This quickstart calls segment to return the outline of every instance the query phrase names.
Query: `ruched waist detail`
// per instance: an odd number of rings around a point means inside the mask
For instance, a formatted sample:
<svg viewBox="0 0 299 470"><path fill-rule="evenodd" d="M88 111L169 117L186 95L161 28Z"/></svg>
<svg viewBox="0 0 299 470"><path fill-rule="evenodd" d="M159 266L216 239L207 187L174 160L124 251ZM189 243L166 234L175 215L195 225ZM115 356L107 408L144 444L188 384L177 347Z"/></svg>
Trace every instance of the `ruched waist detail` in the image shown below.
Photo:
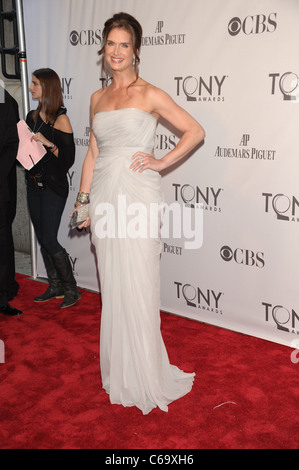
<svg viewBox="0 0 299 470"><path fill-rule="evenodd" d="M132 158L135 153L140 152L150 154L152 154L153 150L151 147L122 147L118 146L112 147L106 147L102 146L99 150L99 154L96 160L95 165L95 172L105 170L103 169L114 171L118 168L129 168L133 162ZM158 176L157 172L152 172L154 171L148 169L143 172L150 173L156 173Z"/></svg>
<svg viewBox="0 0 299 470"><path fill-rule="evenodd" d="M99 154L96 160L94 170L94 185L96 183L100 174L102 179L106 176L110 179L118 176L123 169L130 178L130 184L137 184L132 179L138 178L143 180L143 184L147 184L147 182L151 184L160 184L161 175L156 171L150 169L146 169L141 173L138 171L134 172L130 167L133 162L132 156L138 152L152 154L154 148L146 146L128 146L124 147L118 146L110 147L101 146L99 149ZM121 180L124 185L123 174Z"/></svg>
<svg viewBox="0 0 299 470"><path fill-rule="evenodd" d="M133 147L109 146L110 147L102 146L99 149L99 153L98 158L102 158L111 157L116 158L127 157L131 157L137 152L152 154L153 150L153 148L149 147Z"/></svg>

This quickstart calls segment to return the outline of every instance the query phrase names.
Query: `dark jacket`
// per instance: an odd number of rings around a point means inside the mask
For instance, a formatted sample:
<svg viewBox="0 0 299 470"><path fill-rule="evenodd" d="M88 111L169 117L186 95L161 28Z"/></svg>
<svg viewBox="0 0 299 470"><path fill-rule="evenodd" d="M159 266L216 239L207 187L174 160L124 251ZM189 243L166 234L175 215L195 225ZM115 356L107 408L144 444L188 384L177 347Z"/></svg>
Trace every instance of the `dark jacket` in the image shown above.
<svg viewBox="0 0 299 470"><path fill-rule="evenodd" d="M67 173L69 169L73 164L75 159L75 147L73 134L63 132L43 122L39 115L38 116L36 122L34 122L32 117L33 111L30 111L27 116L26 122L34 133L41 132L49 141L54 143L58 148L58 158L48 150L45 156L28 172L34 176L38 174L42 175L43 182L50 187L53 191L61 196L66 198L68 194L69 188ZM61 108L61 112L66 113L65 108Z"/></svg>
<svg viewBox="0 0 299 470"><path fill-rule="evenodd" d="M0 202L9 201L14 202L16 189L16 160L19 138L18 140L17 123L19 121L18 108L17 103L11 95L7 91L0 87Z"/></svg>

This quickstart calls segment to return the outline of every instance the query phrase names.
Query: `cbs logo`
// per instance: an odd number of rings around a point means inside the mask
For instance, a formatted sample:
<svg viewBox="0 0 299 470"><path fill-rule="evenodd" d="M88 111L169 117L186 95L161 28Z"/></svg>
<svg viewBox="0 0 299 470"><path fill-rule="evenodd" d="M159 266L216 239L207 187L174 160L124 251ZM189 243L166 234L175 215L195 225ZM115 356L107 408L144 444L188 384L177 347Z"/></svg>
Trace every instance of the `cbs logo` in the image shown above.
<svg viewBox="0 0 299 470"><path fill-rule="evenodd" d="M272 13L268 16L261 14L252 16L250 15L243 20L237 17L231 19L228 25L228 31L231 36L235 36L242 32L247 35L256 34L260 34L266 32L274 32L277 26L276 19L276 13Z"/></svg>
<svg viewBox="0 0 299 470"><path fill-rule="evenodd" d="M264 253L260 252L253 252L252 250L239 248L233 249L228 246L223 246L220 250L220 254L222 259L227 262L233 261L239 264L250 266L255 266L261 268L263 268L265 264L264 257Z"/></svg>

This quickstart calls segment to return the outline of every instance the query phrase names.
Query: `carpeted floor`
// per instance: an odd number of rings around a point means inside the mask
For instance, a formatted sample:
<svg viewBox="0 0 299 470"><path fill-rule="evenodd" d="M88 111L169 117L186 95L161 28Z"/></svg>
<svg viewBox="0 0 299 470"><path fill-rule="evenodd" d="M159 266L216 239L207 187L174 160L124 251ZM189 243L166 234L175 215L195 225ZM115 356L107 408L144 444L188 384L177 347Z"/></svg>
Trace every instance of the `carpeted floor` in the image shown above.
<svg viewBox="0 0 299 470"><path fill-rule="evenodd" d="M299 442L298 402L299 398L299 366L290 360L291 350L287 347L211 326L173 315L162 313L162 332L171 362L188 372L196 371L194 387L187 396L171 404L167 414L157 409L145 416L137 409L111 405L108 397L101 387L99 361L100 295L83 290L82 300L71 309L59 310L60 299L43 304L33 303L32 298L45 290L45 284L34 281L23 275L17 275L20 286L19 295L11 304L23 310L24 315L18 318L0 317L0 338L5 344L5 363L0 363L0 448L5 449L296 449Z"/></svg>

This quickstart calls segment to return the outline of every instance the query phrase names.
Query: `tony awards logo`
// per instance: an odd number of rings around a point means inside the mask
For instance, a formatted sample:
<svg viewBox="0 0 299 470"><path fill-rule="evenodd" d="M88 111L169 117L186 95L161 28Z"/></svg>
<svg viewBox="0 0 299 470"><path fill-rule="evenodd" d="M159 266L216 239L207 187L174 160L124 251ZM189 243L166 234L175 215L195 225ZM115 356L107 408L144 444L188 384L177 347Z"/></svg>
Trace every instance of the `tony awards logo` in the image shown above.
<svg viewBox="0 0 299 470"><path fill-rule="evenodd" d="M298 214L299 210L299 199L292 195L287 195L282 193L274 194L265 192L261 194L264 198L265 206L265 212L274 214L278 220L293 222L299 222L299 218Z"/></svg>
<svg viewBox="0 0 299 470"><path fill-rule="evenodd" d="M278 73L270 73L269 76L271 80L271 94L275 95L280 92L284 101L288 101L297 102L299 101L299 79L298 75L294 72L289 71L282 74Z"/></svg>

